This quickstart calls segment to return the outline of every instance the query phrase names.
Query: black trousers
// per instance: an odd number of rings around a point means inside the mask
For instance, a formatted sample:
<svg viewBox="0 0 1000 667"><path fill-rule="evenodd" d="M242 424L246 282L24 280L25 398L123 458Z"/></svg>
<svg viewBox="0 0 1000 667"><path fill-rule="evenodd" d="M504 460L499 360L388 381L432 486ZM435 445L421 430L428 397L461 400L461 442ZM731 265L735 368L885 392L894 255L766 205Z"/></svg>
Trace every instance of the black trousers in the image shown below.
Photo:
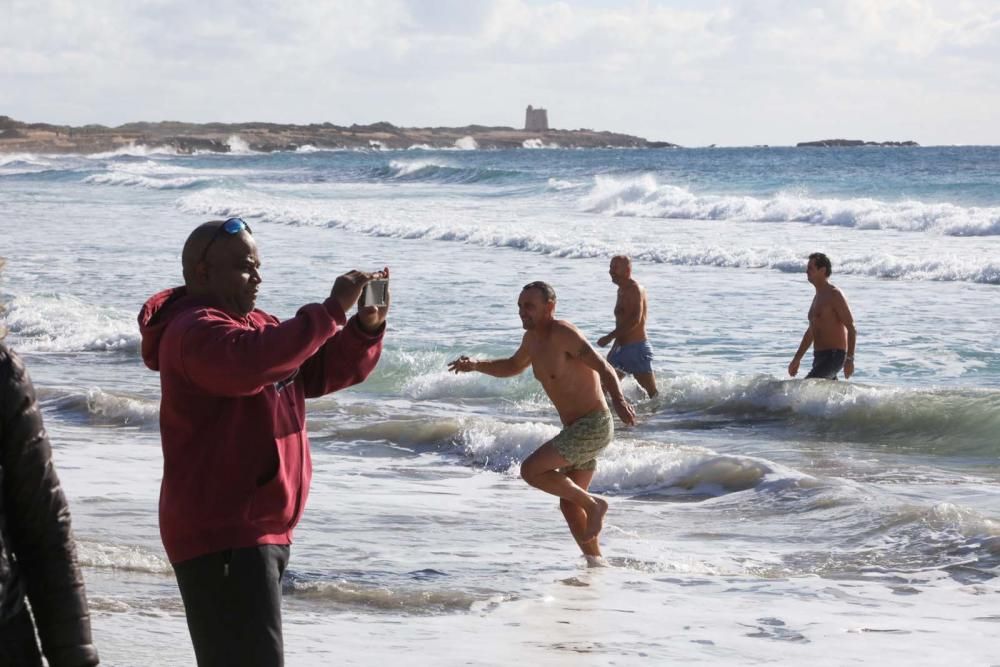
<svg viewBox="0 0 1000 667"><path fill-rule="evenodd" d="M289 558L289 547L282 545L262 545L209 554L173 565L186 613L187 622L199 667L281 667L283 663L283 645L281 621L281 580Z"/></svg>

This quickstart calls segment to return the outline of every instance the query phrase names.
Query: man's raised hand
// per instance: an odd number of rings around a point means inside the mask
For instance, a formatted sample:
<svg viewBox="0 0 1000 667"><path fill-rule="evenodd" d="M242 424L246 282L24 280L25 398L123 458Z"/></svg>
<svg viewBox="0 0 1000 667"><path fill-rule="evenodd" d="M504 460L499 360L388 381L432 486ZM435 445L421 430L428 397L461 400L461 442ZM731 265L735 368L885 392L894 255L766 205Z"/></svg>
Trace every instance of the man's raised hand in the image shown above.
<svg viewBox="0 0 1000 667"><path fill-rule="evenodd" d="M475 370L476 361L471 359L467 356L464 355L448 363L448 370L455 373L470 372Z"/></svg>
<svg viewBox="0 0 1000 667"><path fill-rule="evenodd" d="M382 271L372 272L364 272L356 270L352 270L342 275L337 277L331 291L331 297L336 298L346 314L358 300L365 285L370 281L376 279L387 279L389 275L389 270L386 266Z"/></svg>

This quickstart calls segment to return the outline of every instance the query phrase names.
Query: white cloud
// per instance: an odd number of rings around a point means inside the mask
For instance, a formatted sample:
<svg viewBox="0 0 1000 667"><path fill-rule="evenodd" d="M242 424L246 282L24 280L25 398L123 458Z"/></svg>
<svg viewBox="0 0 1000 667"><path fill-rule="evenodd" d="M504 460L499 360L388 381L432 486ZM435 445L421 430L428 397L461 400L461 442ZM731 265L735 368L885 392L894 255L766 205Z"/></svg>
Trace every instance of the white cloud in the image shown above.
<svg viewBox="0 0 1000 667"><path fill-rule="evenodd" d="M869 139L916 139L924 143L1000 143L1000 133L991 118L1000 100L1000 6L991 1L897 0L716 0L555 2L548 0L384 0L238 1L0 0L0 112L30 121L113 124L140 119L360 123L386 120L403 125L518 124L525 104L548 106L554 125L618 130L687 144L784 143L839 135Z"/></svg>

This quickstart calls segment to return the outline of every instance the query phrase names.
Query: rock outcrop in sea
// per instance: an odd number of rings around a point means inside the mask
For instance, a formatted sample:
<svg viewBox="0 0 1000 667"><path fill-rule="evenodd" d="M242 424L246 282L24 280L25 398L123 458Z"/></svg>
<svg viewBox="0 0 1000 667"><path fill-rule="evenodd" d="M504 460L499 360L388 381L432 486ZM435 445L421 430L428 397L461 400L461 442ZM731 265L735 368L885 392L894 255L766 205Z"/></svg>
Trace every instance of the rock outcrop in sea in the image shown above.
<svg viewBox="0 0 1000 667"><path fill-rule="evenodd" d="M903 141L890 141L878 142L859 140L837 139L826 139L822 140L796 143L796 147L845 147L868 146L886 146L890 147L911 146L920 146L917 142L911 140Z"/></svg>

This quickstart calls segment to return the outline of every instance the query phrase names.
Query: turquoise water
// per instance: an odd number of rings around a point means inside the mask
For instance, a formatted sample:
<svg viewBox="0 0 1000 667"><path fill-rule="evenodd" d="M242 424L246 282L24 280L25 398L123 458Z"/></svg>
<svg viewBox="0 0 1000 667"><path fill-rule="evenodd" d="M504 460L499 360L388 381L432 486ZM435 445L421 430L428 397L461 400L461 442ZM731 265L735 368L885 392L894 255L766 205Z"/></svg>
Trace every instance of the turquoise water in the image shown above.
<svg viewBox="0 0 1000 667"><path fill-rule="evenodd" d="M260 247L265 280L258 306L282 316L326 295L338 273L391 266L393 272L391 325L381 366L363 386L311 402L308 415L316 468L310 503L298 532L285 593L289 664L366 664L405 657L406 663L638 664L648 659L723 664L867 661L889 653L912 664L983 663L992 658L1000 561L1000 358L996 309L1000 267L1000 148L936 148L317 152L180 156L141 147L102 156L0 156L1 255L8 259L0 285L9 344L25 356L38 388L73 512L101 650L107 664L191 664L191 655L175 588L155 525L159 477L158 378L140 364L135 316L149 294L180 281L179 250L189 230L205 219L240 214L250 222ZM518 461L558 431L558 419L530 374L507 380L445 373L446 362L463 353L497 358L514 352L521 335L515 300L521 284L543 278L558 290L558 312L594 340L613 327L609 257L627 251L650 298L650 334L662 396L647 401L631 379L624 384L641 417L635 429L620 429L593 482L612 504L603 540L611 568L586 569L552 501L516 478ZM803 272L806 255L826 251L858 322L857 374L850 382L810 383L787 379L784 370L801 337L812 292Z"/></svg>

